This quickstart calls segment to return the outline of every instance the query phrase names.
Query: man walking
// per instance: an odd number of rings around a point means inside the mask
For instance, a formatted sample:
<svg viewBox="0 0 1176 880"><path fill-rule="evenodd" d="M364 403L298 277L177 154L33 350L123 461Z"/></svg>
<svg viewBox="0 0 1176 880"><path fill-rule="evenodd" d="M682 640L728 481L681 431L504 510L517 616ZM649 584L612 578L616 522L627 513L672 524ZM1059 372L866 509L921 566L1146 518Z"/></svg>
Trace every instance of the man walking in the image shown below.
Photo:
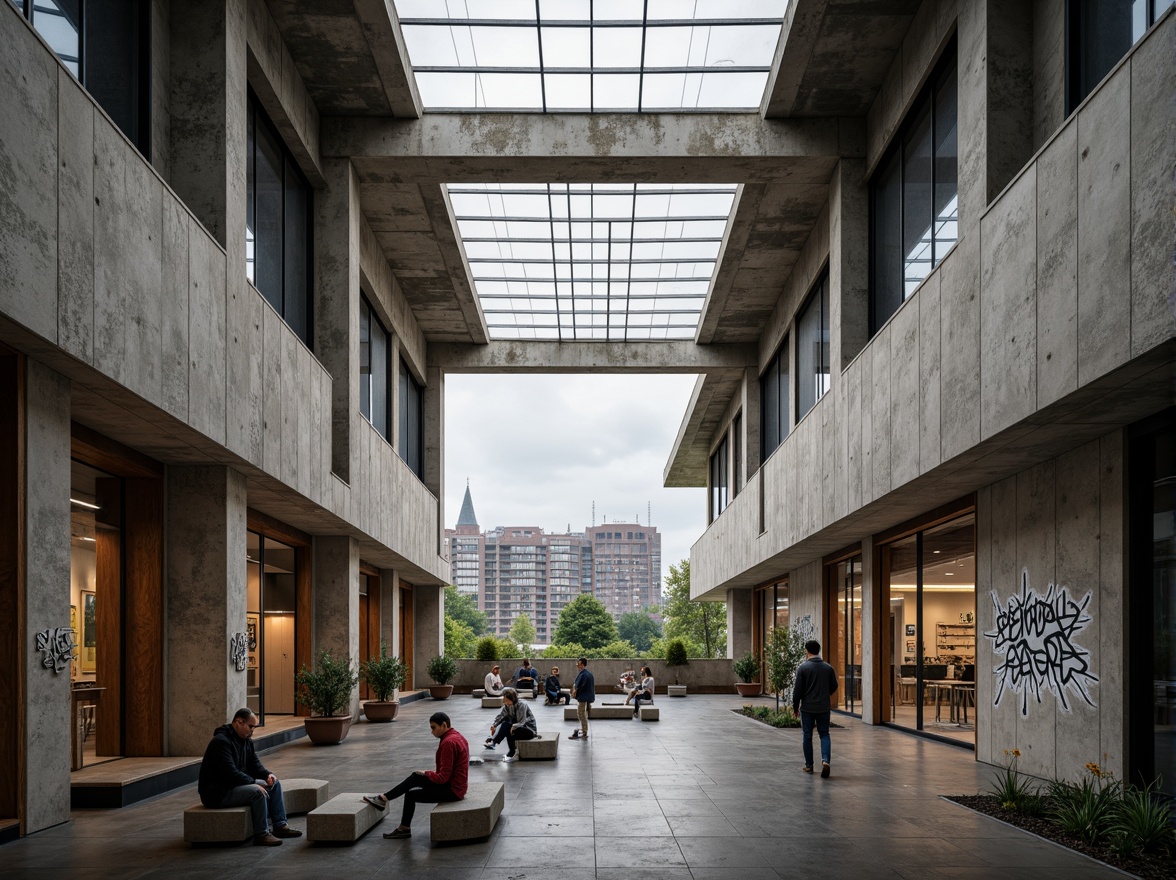
<svg viewBox="0 0 1176 880"><path fill-rule="evenodd" d="M429 718L430 732L439 740L435 757L435 770L417 770L386 793L362 796L364 801L381 811L387 809L389 801L404 795L401 823L396 829L382 835L386 839L411 838L411 823L417 803L436 803L462 800L467 792L468 782L469 748L464 736L452 728L449 716L438 711Z"/></svg>
<svg viewBox="0 0 1176 880"><path fill-rule="evenodd" d="M812 733L815 724L820 739L822 764L821 778L830 778L831 745L829 730L831 707L831 695L837 691L838 683L834 669L820 657L821 644L815 640L810 640L805 643L806 661L800 666L795 679L792 703L794 713L799 713L802 724L802 741L805 764L803 770L807 773L813 773L813 758Z"/></svg>
<svg viewBox="0 0 1176 880"><path fill-rule="evenodd" d="M577 662L578 673L572 688L572 697L577 700L577 713L581 728L571 733L571 739L588 739L588 722L590 706L595 701L594 676L587 668L588 660L584 657L580 657Z"/></svg>

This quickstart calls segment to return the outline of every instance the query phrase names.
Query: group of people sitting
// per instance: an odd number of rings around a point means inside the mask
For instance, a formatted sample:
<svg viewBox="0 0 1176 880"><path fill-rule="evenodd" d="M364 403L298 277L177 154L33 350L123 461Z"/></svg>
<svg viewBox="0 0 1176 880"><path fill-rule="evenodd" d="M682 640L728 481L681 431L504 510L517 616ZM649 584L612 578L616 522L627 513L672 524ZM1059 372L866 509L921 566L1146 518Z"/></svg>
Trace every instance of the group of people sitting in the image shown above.
<svg viewBox="0 0 1176 880"><path fill-rule="evenodd" d="M524 659L522 665L510 680L514 683L514 691L530 690L534 699L538 696L539 679L540 673L531 664L529 659ZM560 681L558 667L552 667L551 672L543 681L543 690L545 697L545 705L570 704L570 694L564 691ZM484 681L484 688L487 696L504 696L505 688L500 673L502 668L495 664L486 675Z"/></svg>

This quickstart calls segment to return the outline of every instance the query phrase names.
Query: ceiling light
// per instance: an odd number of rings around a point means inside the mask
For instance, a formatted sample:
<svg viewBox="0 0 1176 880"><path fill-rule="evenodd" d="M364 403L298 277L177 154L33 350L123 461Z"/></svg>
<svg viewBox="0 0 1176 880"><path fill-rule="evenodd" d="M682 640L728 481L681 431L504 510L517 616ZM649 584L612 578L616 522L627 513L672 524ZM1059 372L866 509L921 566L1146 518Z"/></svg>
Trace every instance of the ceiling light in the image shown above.
<svg viewBox="0 0 1176 880"><path fill-rule="evenodd" d="M96 539L92 537L83 536L79 539L86 542L96 543Z"/></svg>
<svg viewBox="0 0 1176 880"><path fill-rule="evenodd" d="M87 509L96 511L101 509L99 505L71 497L70 499L71 503L83 507Z"/></svg>

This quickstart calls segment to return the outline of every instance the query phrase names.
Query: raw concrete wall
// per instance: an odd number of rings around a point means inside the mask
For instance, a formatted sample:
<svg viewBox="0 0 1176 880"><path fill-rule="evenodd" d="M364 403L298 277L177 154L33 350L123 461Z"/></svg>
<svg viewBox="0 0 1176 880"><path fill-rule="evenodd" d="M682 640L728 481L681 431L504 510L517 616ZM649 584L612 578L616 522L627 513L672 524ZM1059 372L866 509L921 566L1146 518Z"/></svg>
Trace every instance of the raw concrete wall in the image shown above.
<svg viewBox="0 0 1176 880"><path fill-rule="evenodd" d="M1083 777L1085 764L1093 760L1122 779L1126 768L1125 682L1126 678L1126 432L1118 431L982 489L977 496L977 723L976 752L978 760L1005 765L1005 750L1020 749L1019 770L1045 779ZM1008 633L1020 618L1008 615L1011 600L1023 602L1031 589L1038 601L1028 600L1030 611L1049 595L1051 608L1076 621L1069 634L1059 631L1064 622L1039 614L1022 632L1035 632L1036 639L1013 642L1023 653L1007 653L1008 643L985 634ZM1050 657L1034 656L1031 670L1020 664L1034 645L1040 648L1048 633L1056 650ZM1037 633L1037 624L1051 630ZM1064 656L1067 668L1056 666Z"/></svg>
<svg viewBox="0 0 1176 880"><path fill-rule="evenodd" d="M24 833L31 833L69 820L71 724L70 679L68 667L59 674L41 664L41 653L34 651L36 634L69 625L70 587L70 424L68 379L30 359L26 362L25 487L26 508L25 551L24 628L28 639L24 678L24 745L25 765L21 780L24 809ZM16 707L7 705L3 711L16 712Z"/></svg>
<svg viewBox="0 0 1176 880"><path fill-rule="evenodd" d="M760 582L778 573L771 558L868 508L891 504L890 525L933 506L912 492L897 504L889 495L918 483L944 492L940 504L967 491L949 471L953 458L981 456L986 444L1011 446L1020 427L1053 421L1042 412L1176 336L1176 323L1164 297L1172 285L1170 219L1165 220L1176 148L1170 118L1149 108L1169 105L1176 71L1176 16L1170 16L1132 52L985 211L970 222L962 215L959 242L804 418L692 550L692 595L697 597L761 565ZM1057 442L1065 443L1065 424L1054 429ZM759 504L765 510L763 535L758 528ZM766 331L760 353L773 350Z"/></svg>
<svg viewBox="0 0 1176 880"><path fill-rule="evenodd" d="M319 536L314 538L314 650L314 663L323 651L329 652L334 660L349 660L352 669L359 669L359 548L354 539L346 536ZM357 686L351 693L350 710L354 718L358 718L359 691Z"/></svg>

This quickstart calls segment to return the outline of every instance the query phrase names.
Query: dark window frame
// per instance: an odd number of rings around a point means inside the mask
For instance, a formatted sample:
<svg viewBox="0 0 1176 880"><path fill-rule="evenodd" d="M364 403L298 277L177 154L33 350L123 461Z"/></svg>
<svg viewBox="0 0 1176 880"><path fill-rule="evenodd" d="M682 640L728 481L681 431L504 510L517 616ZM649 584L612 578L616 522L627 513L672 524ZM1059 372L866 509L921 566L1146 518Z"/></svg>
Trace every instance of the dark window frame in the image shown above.
<svg viewBox="0 0 1176 880"><path fill-rule="evenodd" d="M271 139L280 149L282 161L282 186L281 251L280 258L282 307L278 308L265 290L258 286L256 268L258 264L256 234L253 255L253 277L250 282L290 328L309 349L313 350L314 328L314 190L295 160L291 151L254 91L251 86L247 90L247 132L251 126L255 133L252 139L252 151L249 150L247 137L247 185L246 189L247 217L252 216L256 226L257 204L256 168L259 139L256 133L263 128ZM287 314L286 287L288 218L286 212L286 196L289 190L286 175L289 170L294 173L295 183L300 184L306 198L305 237L306 247L305 260L306 292L305 337L292 325Z"/></svg>
<svg viewBox="0 0 1176 880"><path fill-rule="evenodd" d="M368 297L361 292L360 299L361 320L360 325L360 374L361 384L360 405L361 413L379 434L391 443L392 417L391 370L392 334L384 325ZM378 390L373 369L371 334L377 330L383 337L385 346L385 358L383 376L384 424L378 424L373 417L374 406ZM362 318L364 308L368 314L368 353L366 365L363 353L364 349L363 324ZM366 401L362 389L362 379L365 366L367 367L369 379Z"/></svg>
<svg viewBox="0 0 1176 880"><path fill-rule="evenodd" d="M710 487L710 518L711 522L715 521L731 501L730 486L729 435L725 431L722 437L709 459Z"/></svg>
<svg viewBox="0 0 1176 880"><path fill-rule="evenodd" d="M398 408L400 421L398 435L397 451L400 457L419 478L423 479L424 463L424 385L419 385L402 356L399 362L399 375L398 380L400 395ZM415 400L415 406L411 406L408 400L410 396ZM415 418L406 420L406 415L412 414ZM414 432L411 423L416 423ZM415 439L415 449L412 447ZM411 396L405 392L412 392Z"/></svg>
<svg viewBox="0 0 1176 880"><path fill-rule="evenodd" d="M932 153L930 190L934 206L938 165L934 155L936 124L935 112L938 89L949 72L954 71L956 95L955 103L957 137L956 160L957 237L945 245L941 255L933 231L931 266L926 277L930 275L958 240L959 219L958 214L958 175L959 163L958 132L959 110L959 77L957 37L953 35L932 69L931 73L912 101L900 125L895 129L889 145L878 161L868 183L868 328L871 339L909 298L904 289L905 278L899 278L901 299L893 311L883 315L878 310L879 293L876 279L878 267L876 214L878 210L877 188L881 178L894 161L898 162L899 227L900 247L902 231L905 227L907 202L903 177L903 146L908 136L926 114L930 123Z"/></svg>
<svg viewBox="0 0 1176 880"><path fill-rule="evenodd" d="M801 308L797 313L794 334L797 347L795 390L796 423L800 422L831 389L831 355L830 282L828 266L820 274ZM820 389L813 388L814 397L808 407L802 410L802 389L804 384L814 379L816 373L809 376L802 376L800 348L802 341L802 324L809 316L813 307L817 308L819 332L823 354L817 367L825 367L825 375L824 387Z"/></svg>
<svg viewBox="0 0 1176 880"><path fill-rule="evenodd" d="M761 466L785 441L791 429L791 388L790 337L786 334L759 378L760 386L761 421L760 432L761 454ZM770 425L768 417L769 380L766 378L773 373L776 392L774 404L776 416L776 425ZM785 397L781 399L780 388L785 389ZM769 433L770 429L775 429L775 436ZM779 368L784 364L784 372Z"/></svg>
<svg viewBox="0 0 1176 880"><path fill-rule="evenodd" d="M1083 0L1065 0L1065 117L1069 117L1086 98L1131 50L1172 4L1172 0L1146 0L1144 29L1142 34L1134 38L1105 70L1090 82L1083 82L1087 68L1085 48L1083 44L1086 31Z"/></svg>

